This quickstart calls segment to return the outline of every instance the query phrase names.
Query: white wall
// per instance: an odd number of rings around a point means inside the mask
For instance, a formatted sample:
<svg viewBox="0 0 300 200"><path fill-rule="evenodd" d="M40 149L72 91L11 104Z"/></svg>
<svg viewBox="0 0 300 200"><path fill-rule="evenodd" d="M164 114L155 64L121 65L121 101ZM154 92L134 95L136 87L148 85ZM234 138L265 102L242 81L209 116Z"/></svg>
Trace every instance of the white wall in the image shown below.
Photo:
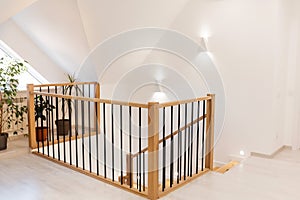
<svg viewBox="0 0 300 200"><path fill-rule="evenodd" d="M287 54L287 61L286 65L288 73L287 77L286 98L287 96L286 105L285 119L286 117L285 130L284 143L293 147L294 149L298 149L300 146L300 130L299 123L300 117L299 113L300 103L300 97L299 78L300 71L298 66L300 62L299 58L300 54L300 40L299 36L300 30L300 16L298 11L300 8L300 2L296 0L292 0L288 1L284 1L283 5L284 7L285 20L286 40L285 38L287 48L285 49Z"/></svg>
<svg viewBox="0 0 300 200"><path fill-rule="evenodd" d="M92 5L79 0L80 10L84 19L84 24L86 28L90 46L95 47L109 37L123 31L141 27L160 27L178 31L200 43L200 36L209 35L207 45L213 59L220 71L226 91L226 119L221 138L218 138L216 149L216 159L226 161L231 154L238 155L240 150L244 150L248 155L252 152L258 152L268 154L272 153L283 144L284 129L284 121L282 117L285 104L286 54L284 50L285 40L284 19L285 15L280 0L231 0L223 1L201 0L193 0L191 1L172 1L172 6L167 9L164 4L154 0L150 3L131 1L122 6L114 0L109 3L99 3L99 7L88 7ZM124 69L124 63L120 62L118 66L115 62L115 69ZM152 76L144 74L147 78ZM113 69L109 74L114 74ZM133 79L130 84L135 84ZM109 82L103 81L104 85ZM174 66L171 61L170 66Z"/></svg>
<svg viewBox="0 0 300 200"><path fill-rule="evenodd" d="M107 39L121 32L144 27L158 27L177 31L200 43L200 36L208 36L207 46L212 59L218 68L223 80L226 93L226 118L221 137L217 139L216 152L216 160L227 161L231 155L238 155L241 149L248 155L252 152L271 154L284 144L297 146L296 142L300 132L299 119L300 100L298 75L299 51L300 44L299 33L299 0L293 0L158 0L135 0L123 2L116 0L107 1L103 0L67 0L71 7L64 5L65 13L60 10L59 15L63 22L57 22L49 14L41 13L40 9L55 8L59 5L56 1L40 0L38 4L14 18L27 37L18 30L16 26L10 21L0 26L0 37L18 50L38 66L44 61L44 66L53 68L54 72L78 70L79 66L73 66L84 62L89 56L92 50ZM178 87L176 76L171 76L167 69L181 72L192 88L197 88L206 93L201 76L196 76L193 72L192 67L175 57L169 56L157 51L138 51L124 56L114 62L108 70L104 72L98 62L91 64L104 76L98 77L103 86L102 91L102 97L111 97L113 88L120 80L124 81L123 75L130 71L150 63L159 63L167 65L166 69L160 73L167 73L166 78L161 84L170 88ZM141 76L145 82L155 82L161 74L152 71L143 70L122 84L127 88L139 88L141 84L140 79L134 78ZM152 89L147 86L132 97L144 100L152 96L143 93ZM38 29L43 23L58 31L48 31L50 35L38 34ZM44 73L55 80L54 73L43 69ZM67 41L62 48L58 45L60 41ZM66 18L70 13L74 24L70 24L70 19ZM41 17L41 23L36 23L33 19ZM23 35L14 43L15 36L20 34ZM26 51L28 44L33 51ZM69 34L73 34L73 38L68 38ZM26 28L28 22L31 28Z"/></svg>

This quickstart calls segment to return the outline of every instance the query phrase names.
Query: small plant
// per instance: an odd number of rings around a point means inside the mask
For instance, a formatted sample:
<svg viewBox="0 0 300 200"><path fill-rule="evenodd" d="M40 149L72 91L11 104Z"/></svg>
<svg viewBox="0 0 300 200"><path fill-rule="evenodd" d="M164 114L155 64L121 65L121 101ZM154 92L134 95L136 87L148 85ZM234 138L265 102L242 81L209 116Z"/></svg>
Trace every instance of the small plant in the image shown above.
<svg viewBox="0 0 300 200"><path fill-rule="evenodd" d="M48 128L44 123L47 119L45 114L54 110L55 108L55 106L51 105L48 99L45 100L43 96L41 95L39 95L35 97L35 122L36 120L38 125L36 128L36 141L44 141L47 139L48 135ZM39 125L39 121L41 122L40 127Z"/></svg>
<svg viewBox="0 0 300 200"><path fill-rule="evenodd" d="M45 112L49 111L53 111L54 108L55 110L55 106L51 105L49 102L49 100L45 100L42 95L39 95L35 97L35 121L38 121L38 119L41 119L42 122L46 120Z"/></svg>
<svg viewBox="0 0 300 200"><path fill-rule="evenodd" d="M14 123L16 125L24 121L24 116L27 112L27 106L20 106L16 101L19 83L18 76L26 70L25 61L19 61L9 57L2 57L0 60L0 134L3 130L11 128Z"/></svg>
<svg viewBox="0 0 300 200"><path fill-rule="evenodd" d="M56 122L58 135L68 135L70 132L72 125L71 117L72 115L72 103L73 103L72 99L63 98L62 101L62 107L63 119L57 119ZM77 96L81 91L78 85L73 85L76 81L75 75L67 74L67 79L71 85L65 85L63 88L63 94L72 96L73 88L76 93L75 95ZM68 112L68 116L67 114Z"/></svg>

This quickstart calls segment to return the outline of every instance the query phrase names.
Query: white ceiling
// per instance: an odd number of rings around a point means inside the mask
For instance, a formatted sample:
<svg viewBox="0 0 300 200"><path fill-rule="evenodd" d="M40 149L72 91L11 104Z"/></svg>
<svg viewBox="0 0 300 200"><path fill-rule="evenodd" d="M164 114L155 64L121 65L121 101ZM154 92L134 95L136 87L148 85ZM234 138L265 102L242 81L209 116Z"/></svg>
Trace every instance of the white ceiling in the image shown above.
<svg viewBox="0 0 300 200"><path fill-rule="evenodd" d="M38 0L4 0L0 0L0 6L1 10L0 15L0 24L7 20L11 17L13 16L33 3Z"/></svg>
<svg viewBox="0 0 300 200"><path fill-rule="evenodd" d="M169 1L153 0L131 0L121 4L119 0L34 0L25 0L21 1L13 0L0 0L1 8L6 7L0 14L0 33L2 28L6 30L7 34L15 34L8 32L13 32L16 28L9 30L10 23L15 25L32 43L36 47L55 64L67 73L73 73L77 71L93 49L107 38L124 31L141 27L170 27L176 18L190 0L172 0L172 6ZM43 71L45 62L41 61L39 66L33 66L39 71ZM15 51L24 48L14 45ZM49 77L50 81L58 81L53 77ZM32 59L42 59L40 58L35 58L33 54ZM22 55L26 55L26 53L18 52ZM32 63L37 63L37 61L32 61Z"/></svg>

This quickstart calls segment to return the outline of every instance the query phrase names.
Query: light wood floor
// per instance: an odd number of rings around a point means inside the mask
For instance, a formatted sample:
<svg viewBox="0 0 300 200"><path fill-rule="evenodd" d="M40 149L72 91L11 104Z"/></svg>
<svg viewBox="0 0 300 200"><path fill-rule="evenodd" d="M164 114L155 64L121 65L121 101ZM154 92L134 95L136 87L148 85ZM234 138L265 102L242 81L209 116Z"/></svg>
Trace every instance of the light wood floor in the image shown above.
<svg viewBox="0 0 300 200"><path fill-rule="evenodd" d="M0 152L0 200L48 200L52 199L75 200L103 200L110 199L119 200L140 199L142 198L108 185L38 157L30 154L27 145L26 139L22 139L9 142L8 150ZM286 149L272 159L267 159L251 157L225 174L221 174L213 172L209 173L193 182L163 198L166 200L184 200L182 199L195 200L201 199L210 200L268 200L300 200L300 151L294 151Z"/></svg>

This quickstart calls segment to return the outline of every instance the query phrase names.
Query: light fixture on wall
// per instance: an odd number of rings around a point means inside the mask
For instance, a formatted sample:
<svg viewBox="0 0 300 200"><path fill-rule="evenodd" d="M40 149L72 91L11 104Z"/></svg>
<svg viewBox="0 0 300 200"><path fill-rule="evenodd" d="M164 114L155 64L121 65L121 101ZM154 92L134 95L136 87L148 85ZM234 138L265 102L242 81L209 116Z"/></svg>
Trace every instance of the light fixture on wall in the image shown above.
<svg viewBox="0 0 300 200"><path fill-rule="evenodd" d="M200 43L201 47L205 50L203 51L208 51L208 46L207 45L208 41L208 37L207 36L204 36L200 37Z"/></svg>
<svg viewBox="0 0 300 200"><path fill-rule="evenodd" d="M245 156L245 151L244 150L240 150L240 154L241 156Z"/></svg>
<svg viewBox="0 0 300 200"><path fill-rule="evenodd" d="M156 80L155 83L156 87L156 91L154 92L152 97L152 101L158 101L156 102L166 101L167 99L167 95L166 97L165 91L164 93L161 87L160 82L161 81Z"/></svg>

